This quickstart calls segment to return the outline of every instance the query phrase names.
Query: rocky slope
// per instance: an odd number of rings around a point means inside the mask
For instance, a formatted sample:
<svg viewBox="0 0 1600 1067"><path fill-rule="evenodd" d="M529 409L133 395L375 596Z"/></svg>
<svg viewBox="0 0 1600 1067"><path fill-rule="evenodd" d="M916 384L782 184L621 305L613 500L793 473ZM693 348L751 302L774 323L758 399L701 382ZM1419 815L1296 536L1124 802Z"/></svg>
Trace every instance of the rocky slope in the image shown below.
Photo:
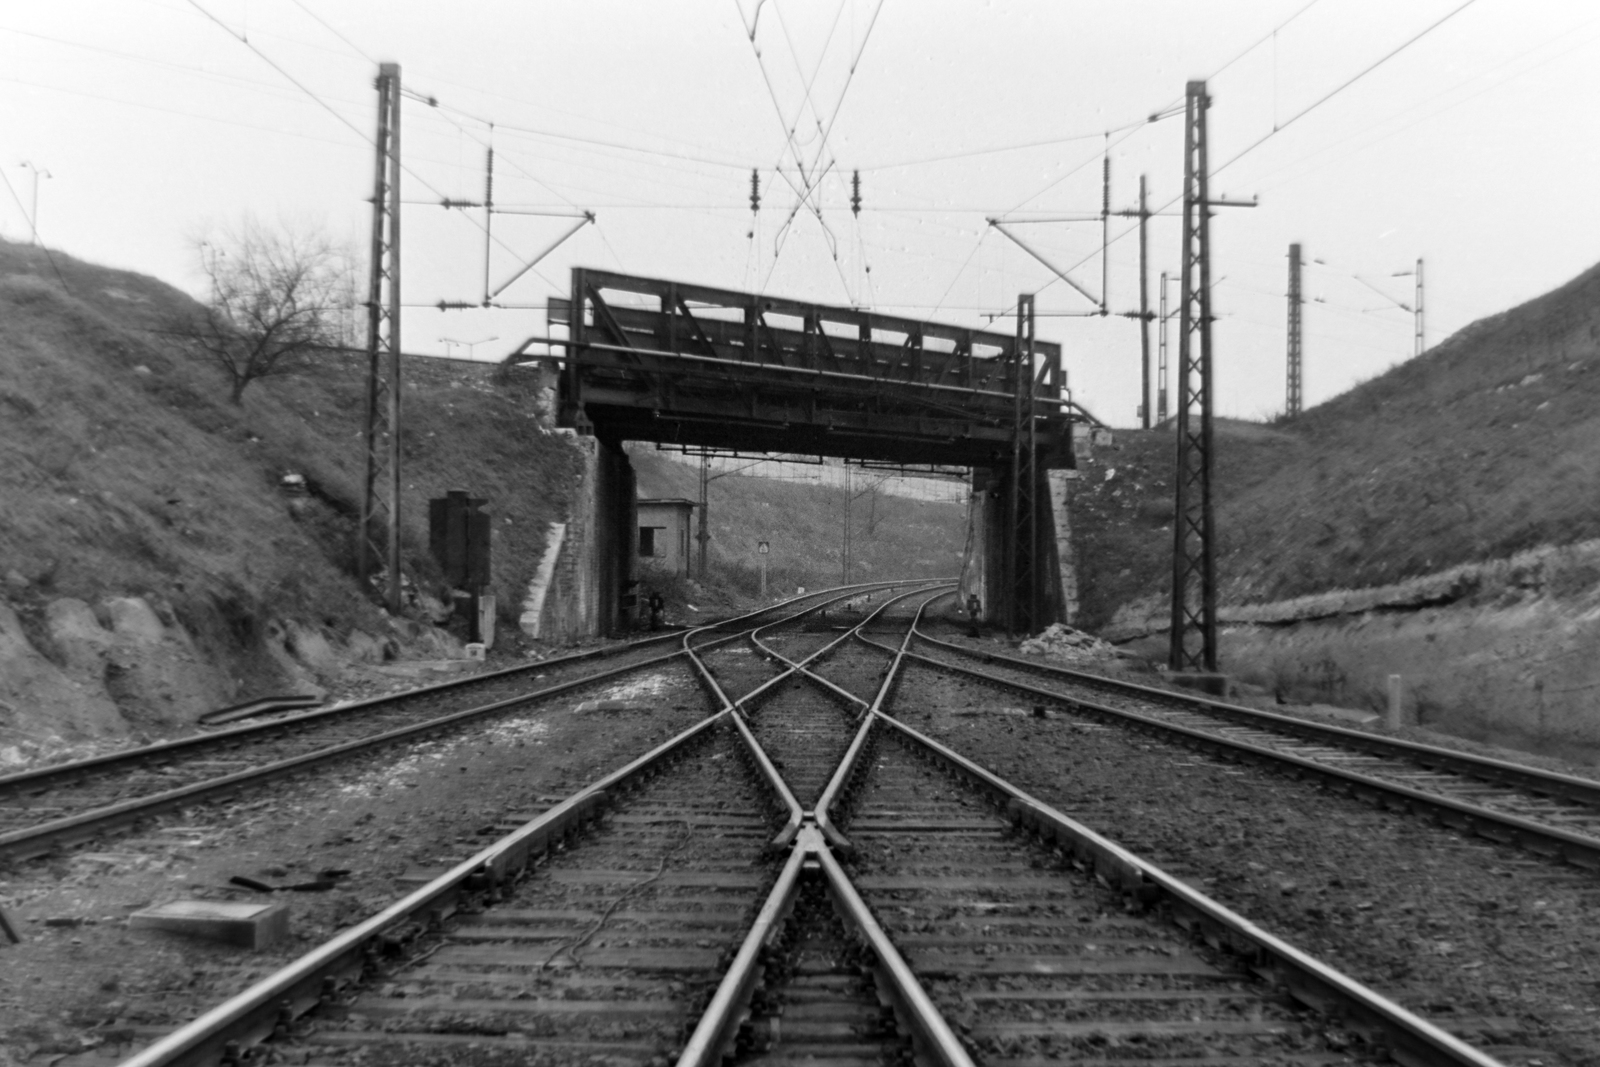
<svg viewBox="0 0 1600 1067"><path fill-rule="evenodd" d="M389 618L362 592L352 573L363 456L364 376L359 359L329 353L296 376L252 383L241 406L231 405L222 373L174 342L167 325L191 300L160 281L0 242L0 514L0 760L77 739L167 733L220 703L326 683L347 663L406 653L437 657L452 647L427 624L441 583L427 552L427 499L458 488L487 499L494 522L496 593L510 619L571 481L569 447L538 426L532 382L499 379L488 366L408 360L402 541L413 600L405 618Z"/></svg>

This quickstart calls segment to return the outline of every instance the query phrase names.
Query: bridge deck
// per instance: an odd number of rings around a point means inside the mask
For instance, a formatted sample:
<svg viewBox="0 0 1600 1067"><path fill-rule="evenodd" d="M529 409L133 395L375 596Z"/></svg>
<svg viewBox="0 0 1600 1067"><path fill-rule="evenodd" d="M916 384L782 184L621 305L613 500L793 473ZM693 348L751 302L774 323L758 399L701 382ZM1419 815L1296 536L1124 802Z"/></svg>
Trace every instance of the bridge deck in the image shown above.
<svg viewBox="0 0 1600 1067"><path fill-rule="evenodd" d="M842 308L579 268L573 271L573 298L550 301L550 323L567 326L572 342L560 388L562 422L613 438L906 462L991 466L1009 463L1017 422L1018 340L1013 336ZM1059 345L1033 341L1032 397L1040 456L1066 455L1068 430Z"/></svg>

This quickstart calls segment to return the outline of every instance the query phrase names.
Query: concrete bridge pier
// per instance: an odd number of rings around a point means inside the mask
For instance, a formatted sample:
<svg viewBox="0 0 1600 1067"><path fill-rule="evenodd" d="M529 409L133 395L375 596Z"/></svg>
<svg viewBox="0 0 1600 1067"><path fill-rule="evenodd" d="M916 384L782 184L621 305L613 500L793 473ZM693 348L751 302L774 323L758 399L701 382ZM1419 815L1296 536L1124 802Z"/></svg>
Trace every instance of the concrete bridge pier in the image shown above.
<svg viewBox="0 0 1600 1067"><path fill-rule="evenodd" d="M638 621L635 569L638 551L637 536L636 476L620 439L601 440L593 489L597 517L595 543L597 578L596 584L599 600L597 618L599 633L615 633L633 629Z"/></svg>
<svg viewBox="0 0 1600 1067"><path fill-rule="evenodd" d="M619 439L607 439L567 431L578 455L577 481L565 521L551 524L547 554L524 600L521 628L530 636L552 641L568 641L631 629L638 618L634 568L637 552L636 483L632 465Z"/></svg>
<svg viewBox="0 0 1600 1067"><path fill-rule="evenodd" d="M1013 532L1009 526L1010 467L973 468L969 523L969 541L960 592L963 602L969 593L979 596L983 621L991 627L1004 628L1020 635L1036 633L1055 622L1073 623L1077 613L1076 567L1068 505L1070 480L1076 472L1065 470L1041 470L1038 475L1037 542L1038 558L1030 568L1028 560L1034 542L1024 519ZM1013 587L1007 589L1013 557L1018 570ZM1037 590L1038 612L1035 618L1032 590Z"/></svg>

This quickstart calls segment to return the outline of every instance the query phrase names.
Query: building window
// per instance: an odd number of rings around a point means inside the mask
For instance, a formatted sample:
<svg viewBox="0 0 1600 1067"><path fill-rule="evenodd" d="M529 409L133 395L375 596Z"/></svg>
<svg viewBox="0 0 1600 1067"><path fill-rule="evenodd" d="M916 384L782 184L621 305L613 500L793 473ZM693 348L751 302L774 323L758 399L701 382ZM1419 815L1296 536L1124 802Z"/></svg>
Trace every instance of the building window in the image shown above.
<svg viewBox="0 0 1600 1067"><path fill-rule="evenodd" d="M648 527L640 526L639 531L639 553L640 558L655 557L665 553L658 551L656 536L658 531L664 531L665 527Z"/></svg>

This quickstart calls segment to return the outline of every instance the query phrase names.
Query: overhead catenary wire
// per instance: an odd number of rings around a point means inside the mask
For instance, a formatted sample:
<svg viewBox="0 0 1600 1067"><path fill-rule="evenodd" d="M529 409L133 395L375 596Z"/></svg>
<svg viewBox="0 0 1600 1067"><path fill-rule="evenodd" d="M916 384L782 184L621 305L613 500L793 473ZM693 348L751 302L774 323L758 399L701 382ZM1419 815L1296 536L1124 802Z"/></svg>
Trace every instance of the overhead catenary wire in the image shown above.
<svg viewBox="0 0 1600 1067"><path fill-rule="evenodd" d="M775 270L784 245L784 239L798 213L807 206L822 230L848 298L849 285L837 263L838 241L813 198L836 164L831 160L825 167L822 162L828 151L829 139L885 1L879 0L849 66L844 82L826 125L811 102L813 85L844 8L841 4L810 80L806 81L805 94L792 122L786 117L757 38L761 6L759 2L752 18L747 21L737 0L733 0L785 138L786 150L794 161L803 186L795 189L796 203L774 237L774 257L760 288L763 293ZM796 137L799 117L811 105L820 136L814 157L808 161ZM801 79L807 80L779 9L778 18Z"/></svg>
<svg viewBox="0 0 1600 1067"><path fill-rule="evenodd" d="M370 64L376 66L378 61L314 11L302 0L290 0L293 4L322 26Z"/></svg>
<svg viewBox="0 0 1600 1067"><path fill-rule="evenodd" d="M49 247L42 240L36 244L44 253L52 271L61 285L64 291L71 295L75 295L60 270ZM0 182L3 182L8 192L24 218L30 218L30 214L24 206L3 167L0 167Z"/></svg>
<svg viewBox="0 0 1600 1067"><path fill-rule="evenodd" d="M1579 39L1569 46L1523 69L1435 109L1410 122L1378 134L1353 150L1334 158L1345 158L1498 89L1545 66L1592 44L1593 36ZM1403 110L1385 121L1390 121L1450 95L1473 81L1509 66L1558 41L1570 40L1576 31L1565 28L1561 33L1485 70L1477 72ZM1374 127L1367 127L1338 140L1322 146L1302 157L1267 173L1264 177L1269 179L1374 132ZM1295 178L1287 178L1277 183L1263 185L1263 190L1276 188ZM1600 21L1598 17L1582 24L1576 30L1586 29Z"/></svg>
<svg viewBox="0 0 1600 1067"><path fill-rule="evenodd" d="M1210 171L1213 176L1226 169L1296 122L1338 95L1474 4L1477 0L1465 0L1461 4L1359 71L1350 78L1282 122L1275 124L1271 130Z"/></svg>
<svg viewBox="0 0 1600 1067"><path fill-rule="evenodd" d="M1182 97L1178 97L1152 112L1146 118L1117 127L1108 128L1104 133L1108 140L1105 149L1105 154L1146 126L1181 113ZM1236 54L1204 79L1210 81L1269 41L1321 0L1310 0L1286 19L1279 23L1267 34ZM1100 157L1092 157L1023 200L1012 211L1044 194ZM1124 133L1115 143L1109 141L1110 134Z"/></svg>
<svg viewBox="0 0 1600 1067"><path fill-rule="evenodd" d="M64 86L58 86L0 74L0 81L109 103L246 129L257 132L305 140L346 149L355 148L348 142L298 131L246 122L241 120L209 115L151 103L112 96Z"/></svg>
<svg viewBox="0 0 1600 1067"><path fill-rule="evenodd" d="M202 67L141 55L104 46L11 27L0 26L0 32L34 39L61 46L107 56L120 60L178 72L196 77L227 83L234 83L254 90L288 97L296 95L273 83L222 72L212 71Z"/></svg>
<svg viewBox="0 0 1600 1067"><path fill-rule="evenodd" d="M817 79L820 75L828 49L849 0L841 0L809 78L801 67L799 55L783 14L781 5L774 4L774 10L787 45L797 73L805 82L801 110L810 109L820 134L822 126L820 113L816 109L812 94ZM826 147L825 143L819 147L819 155Z"/></svg>
<svg viewBox="0 0 1600 1067"><path fill-rule="evenodd" d="M250 41L247 36L234 30L208 10L197 0L186 0L190 5L225 32L240 42L369 145L373 145L373 138L358 127L335 108ZM520 254L502 239L492 234L487 226L470 216L462 215L473 225L485 234L488 239L514 255ZM444 193L402 161L401 169L441 199L445 199ZM561 288L540 272L533 272L559 292ZM532 268L537 259L527 265L523 273ZM594 221L593 213L588 213L586 221ZM433 98L423 98L430 104L434 103Z"/></svg>
<svg viewBox="0 0 1600 1067"><path fill-rule="evenodd" d="M1242 159L1292 124L1344 91L1425 37L1473 4L1476 0L1465 1L1362 69L1354 75L1244 148L1221 165L1212 168L1210 172L1213 176ZM1065 272L1069 273L1093 259L1098 251L1065 268ZM1167 210L1183 198L1178 195L1156 208L1158 212ZM1133 226L1105 243L1113 244L1137 230ZM1008 315L1017 308L1015 302L1000 313L1001 317ZM1052 279L1040 287L1040 291L1053 285L1057 279Z"/></svg>

